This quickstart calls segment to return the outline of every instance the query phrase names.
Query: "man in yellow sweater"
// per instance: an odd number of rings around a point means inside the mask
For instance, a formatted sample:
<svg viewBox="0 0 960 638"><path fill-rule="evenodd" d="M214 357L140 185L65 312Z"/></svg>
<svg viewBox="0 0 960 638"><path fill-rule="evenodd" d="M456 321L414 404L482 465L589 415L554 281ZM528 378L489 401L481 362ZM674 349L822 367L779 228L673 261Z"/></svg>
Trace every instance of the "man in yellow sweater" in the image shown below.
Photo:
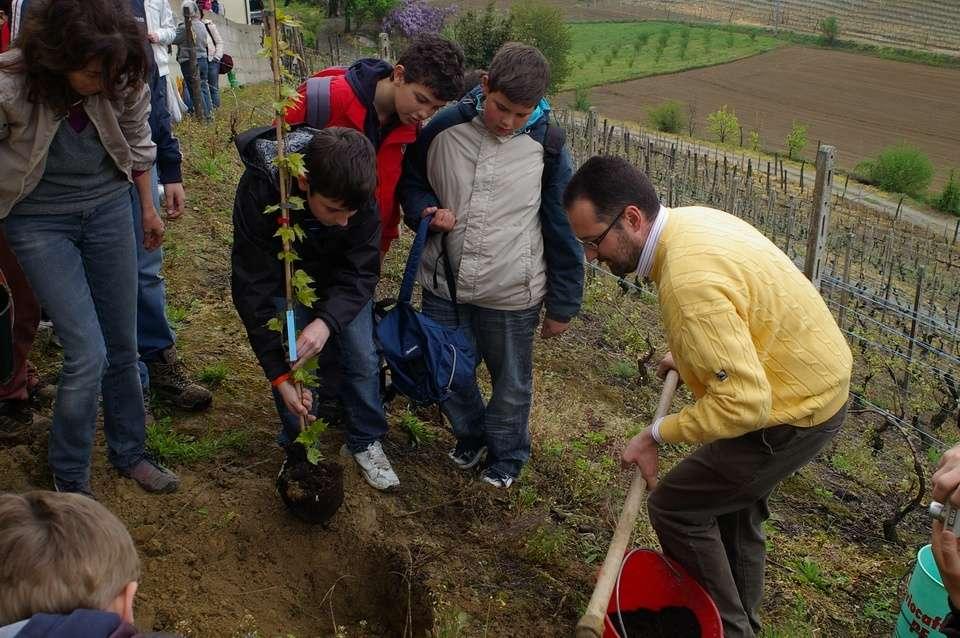
<svg viewBox="0 0 960 638"><path fill-rule="evenodd" d="M655 282L670 352L660 364L660 374L675 368L696 398L695 403L661 419L630 440L622 455L625 464L637 464L651 489L647 510L665 553L684 565L712 596L722 616L726 638L754 637L760 633L758 610L762 593L766 545L761 525L768 516L767 498L780 482L812 459L837 433L845 417L852 363L851 352L820 294L782 251L749 224L725 212L703 207L663 208L649 179L622 158L595 157L586 162L569 183L563 199L574 231L585 247L587 259L598 259L620 276L634 272ZM679 442L703 444L658 482L658 445Z"/></svg>

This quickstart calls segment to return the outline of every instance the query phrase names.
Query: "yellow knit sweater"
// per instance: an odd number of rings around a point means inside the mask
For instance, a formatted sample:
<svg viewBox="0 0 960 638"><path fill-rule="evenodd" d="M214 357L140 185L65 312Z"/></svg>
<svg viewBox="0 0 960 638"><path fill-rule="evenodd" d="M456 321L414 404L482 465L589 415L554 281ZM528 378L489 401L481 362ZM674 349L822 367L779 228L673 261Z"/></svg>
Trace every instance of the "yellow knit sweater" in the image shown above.
<svg viewBox="0 0 960 638"><path fill-rule="evenodd" d="M751 225L725 212L703 207L672 208L655 250L650 277L656 283L667 338L680 375L697 399L694 404L664 418L659 431L664 442L701 442L734 437L765 427L784 423L804 427L819 425L838 412L848 398L852 361L851 351L822 297L785 254Z"/></svg>

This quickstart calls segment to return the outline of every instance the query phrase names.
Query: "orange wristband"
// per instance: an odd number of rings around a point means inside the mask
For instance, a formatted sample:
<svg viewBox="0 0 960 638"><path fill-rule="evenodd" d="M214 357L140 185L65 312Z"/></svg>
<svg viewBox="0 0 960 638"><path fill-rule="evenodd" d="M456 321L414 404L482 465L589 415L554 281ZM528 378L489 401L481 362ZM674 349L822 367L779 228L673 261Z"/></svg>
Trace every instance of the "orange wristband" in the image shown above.
<svg viewBox="0 0 960 638"><path fill-rule="evenodd" d="M275 388L279 386L290 378L291 374L289 372L281 375L271 381L271 385Z"/></svg>

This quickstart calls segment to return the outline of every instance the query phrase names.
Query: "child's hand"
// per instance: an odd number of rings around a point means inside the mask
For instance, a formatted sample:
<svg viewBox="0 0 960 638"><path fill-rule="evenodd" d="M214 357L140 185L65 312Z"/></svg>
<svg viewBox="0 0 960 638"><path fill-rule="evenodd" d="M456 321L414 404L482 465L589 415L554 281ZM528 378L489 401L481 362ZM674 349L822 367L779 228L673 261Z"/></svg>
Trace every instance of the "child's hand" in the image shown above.
<svg viewBox="0 0 960 638"><path fill-rule="evenodd" d="M306 326L297 338L297 350L298 360L293 366L294 369L298 368L309 359L321 352L330 336L330 330L327 324L321 319L316 319Z"/></svg>
<svg viewBox="0 0 960 638"><path fill-rule="evenodd" d="M283 401L290 412L300 417L309 419L311 417L310 412L312 408L312 392L307 388L303 388L299 395L295 386L291 381L287 380L276 387Z"/></svg>
<svg viewBox="0 0 960 638"><path fill-rule="evenodd" d="M174 220L182 216L185 206L185 191L182 183L169 183L164 185L164 203L167 213L167 219Z"/></svg>
<svg viewBox="0 0 960 638"><path fill-rule="evenodd" d="M427 207L422 213L422 218L430 215L434 216L428 229L439 232L448 232L452 230L456 223L456 217L452 210L433 207Z"/></svg>
<svg viewBox="0 0 960 638"><path fill-rule="evenodd" d="M569 322L562 322L546 318L545 318L542 325L541 332L541 338L547 339L558 336L566 332L569 326Z"/></svg>
<svg viewBox="0 0 960 638"><path fill-rule="evenodd" d="M152 206L148 208L144 207L142 213L143 239L143 244L146 250L151 251L155 250L162 245L165 228L163 222L155 210Z"/></svg>

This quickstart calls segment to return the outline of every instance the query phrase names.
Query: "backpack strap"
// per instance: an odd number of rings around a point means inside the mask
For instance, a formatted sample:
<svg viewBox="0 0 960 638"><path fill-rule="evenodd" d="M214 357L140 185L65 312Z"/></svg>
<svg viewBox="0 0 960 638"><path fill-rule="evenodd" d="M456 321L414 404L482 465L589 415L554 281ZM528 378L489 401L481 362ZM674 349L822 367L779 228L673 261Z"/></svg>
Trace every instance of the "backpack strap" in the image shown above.
<svg viewBox="0 0 960 638"><path fill-rule="evenodd" d="M413 288L423 252L429 232L429 225L433 216L428 216L421 219L418 229L409 253L400 290L398 297L398 303L404 303L409 304L412 299Z"/></svg>
<svg viewBox="0 0 960 638"><path fill-rule="evenodd" d="M409 253L399 294L397 299L398 303L410 303L412 299L412 294L422 255L429 233L429 225L434 216L430 215L421 219L418 229ZM446 233L441 238L442 244L441 253L437 260L442 259L449 293L453 304L457 303L455 277L446 248ZM435 279L434 286L437 287L435 271L434 275Z"/></svg>
<svg viewBox="0 0 960 638"><path fill-rule="evenodd" d="M331 76L312 77L307 80L305 93L306 105L306 114L305 123L311 127L319 129L326 128L331 116Z"/></svg>

